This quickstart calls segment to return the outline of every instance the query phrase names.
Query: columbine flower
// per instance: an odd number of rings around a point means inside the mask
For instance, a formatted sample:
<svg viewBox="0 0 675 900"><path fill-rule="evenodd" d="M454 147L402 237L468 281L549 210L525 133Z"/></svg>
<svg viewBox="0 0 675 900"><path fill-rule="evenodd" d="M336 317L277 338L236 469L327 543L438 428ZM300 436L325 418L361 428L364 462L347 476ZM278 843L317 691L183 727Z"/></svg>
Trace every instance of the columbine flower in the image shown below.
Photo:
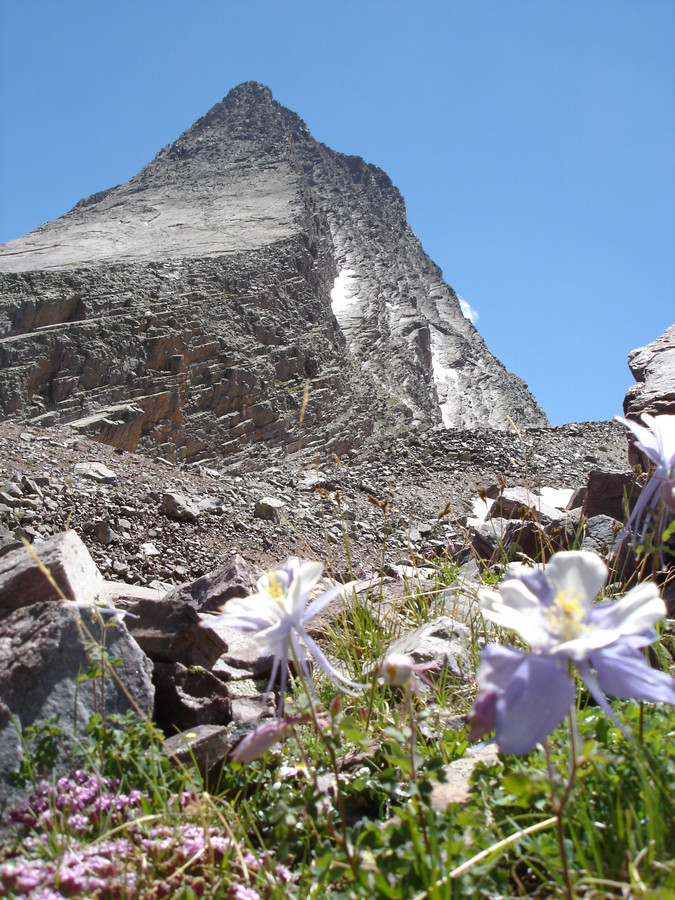
<svg viewBox="0 0 675 900"><path fill-rule="evenodd" d="M643 524L639 539L643 539L650 516L644 513L658 494L665 507L671 512L675 513L675 415L660 415L655 417L643 412L641 418L648 427L642 426L628 419L616 416L616 419L626 425L637 438L636 445L650 460L656 467L636 504L625 530L635 523L637 534L641 522Z"/></svg>
<svg viewBox="0 0 675 900"><path fill-rule="evenodd" d="M361 689L365 687L347 679L337 672L305 629L305 624L345 589L345 585L336 585L308 604L309 593L320 577L323 567L319 562L300 563L297 558L290 558L283 568L266 573L258 580L259 593L227 601L227 611L214 621L248 632L254 632L254 638L262 649L274 650L274 664L268 688L270 692L281 665L281 678L279 712L283 712L284 694L287 678L289 651L293 652L310 684L311 680L305 656L299 643L300 639L324 672L337 686L349 693L349 688Z"/></svg>
<svg viewBox="0 0 675 900"><path fill-rule="evenodd" d="M495 727L498 745L507 753L527 753L562 721L577 693L567 671L573 662L595 701L617 722L602 691L620 699L675 702L675 680L650 668L640 650L657 639L653 627L665 614L665 607L654 584L642 583L618 601L590 606L607 579L607 568L597 555L577 550L555 554L544 570L520 571L505 580L499 592L479 591L483 616L497 624L517 631L531 647L534 653L507 646L489 645L485 648L477 675L480 691L469 718L473 740Z"/></svg>

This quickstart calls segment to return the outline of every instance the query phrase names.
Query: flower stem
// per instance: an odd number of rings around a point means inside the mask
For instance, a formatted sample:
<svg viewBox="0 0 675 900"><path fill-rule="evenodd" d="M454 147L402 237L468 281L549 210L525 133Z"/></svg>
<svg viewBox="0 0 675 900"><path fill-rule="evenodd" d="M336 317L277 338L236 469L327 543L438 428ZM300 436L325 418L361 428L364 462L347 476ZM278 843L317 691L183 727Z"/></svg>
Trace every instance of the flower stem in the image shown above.
<svg viewBox="0 0 675 900"><path fill-rule="evenodd" d="M576 761L571 769L566 787L561 798L556 797L554 785L554 772L551 757L549 740L545 739L543 743L551 788L551 804L556 820L556 827L563 872L563 876L568 900L575 900L570 877L564 840L563 821L563 813L576 773ZM571 731L571 742L574 743L574 736Z"/></svg>
<svg viewBox="0 0 675 900"><path fill-rule="evenodd" d="M422 832L424 842L428 857L431 858L431 852L424 813L419 795L418 784L418 779L415 761L415 752L416 722L414 710L413 692L409 681L406 687L411 732L410 745L411 766L412 778L416 788L415 800L415 804Z"/></svg>

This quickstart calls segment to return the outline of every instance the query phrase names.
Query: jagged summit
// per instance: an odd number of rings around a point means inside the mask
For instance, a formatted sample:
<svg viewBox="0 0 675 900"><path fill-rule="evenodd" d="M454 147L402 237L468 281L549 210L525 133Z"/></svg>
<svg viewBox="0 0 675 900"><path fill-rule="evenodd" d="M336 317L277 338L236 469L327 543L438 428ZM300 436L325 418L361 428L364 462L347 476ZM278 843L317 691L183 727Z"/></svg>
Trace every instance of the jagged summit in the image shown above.
<svg viewBox="0 0 675 900"><path fill-rule="evenodd" d="M236 87L227 97L168 147L164 148L141 172L126 183L98 193L79 202L68 214L0 247L0 271L21 271L87 264L99 261L209 256L259 248L297 233L301 230L304 210L296 173L289 158L279 104L273 101L270 89L252 82Z"/></svg>
<svg viewBox="0 0 675 900"><path fill-rule="evenodd" d="M340 154L313 139L303 120L274 100L270 89L254 81L239 85L128 182L82 200L68 214L0 247L0 332L0 402L6 415L42 414L60 421L92 420L105 439L161 447L166 457L191 458L245 449L258 440L290 447L299 386L308 375L319 391L314 412L316 422L325 420L323 440L339 448L361 441L365 435L406 421L455 427L507 427L509 417L523 424L543 425L548 421L525 385L494 358L410 228L402 196L382 170L356 157Z"/></svg>

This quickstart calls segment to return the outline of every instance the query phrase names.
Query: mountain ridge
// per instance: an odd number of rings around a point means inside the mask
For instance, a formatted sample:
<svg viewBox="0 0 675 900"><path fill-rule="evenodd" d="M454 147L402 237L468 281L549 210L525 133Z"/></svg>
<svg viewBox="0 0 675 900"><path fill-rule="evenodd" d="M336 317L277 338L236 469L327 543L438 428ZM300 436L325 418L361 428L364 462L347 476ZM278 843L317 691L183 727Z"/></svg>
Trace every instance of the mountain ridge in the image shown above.
<svg viewBox="0 0 675 900"><path fill-rule="evenodd" d="M378 430L405 426L508 427L509 418L526 426L548 423L523 381L510 373L490 352L408 224L404 199L385 172L358 157L341 154L313 139L301 117L274 101L270 88L249 81L234 89L127 182L80 200L66 215L0 247L0 399L5 415L30 415L63 421L106 420L99 433L102 440L141 441L176 458L248 449L248 443L278 441L288 451L299 408L295 395L308 374L327 393L320 402L339 404L312 415L336 420L341 437L327 443L342 450ZM122 321L126 312L133 320L124 346L90 328L88 339L79 334L85 322ZM239 403L228 362L233 355L256 389ZM172 391L173 428L158 425L167 404L155 400ZM147 332L160 328L166 353L151 353ZM105 412L126 404L137 407L124 413L134 427ZM58 330L75 352L44 334L47 327ZM195 344L213 346L209 364ZM170 314L158 319L152 307L163 303ZM111 373L102 363L115 347ZM356 427L349 406L365 418ZM249 407L266 409L251 420ZM289 347L296 363L283 363Z"/></svg>

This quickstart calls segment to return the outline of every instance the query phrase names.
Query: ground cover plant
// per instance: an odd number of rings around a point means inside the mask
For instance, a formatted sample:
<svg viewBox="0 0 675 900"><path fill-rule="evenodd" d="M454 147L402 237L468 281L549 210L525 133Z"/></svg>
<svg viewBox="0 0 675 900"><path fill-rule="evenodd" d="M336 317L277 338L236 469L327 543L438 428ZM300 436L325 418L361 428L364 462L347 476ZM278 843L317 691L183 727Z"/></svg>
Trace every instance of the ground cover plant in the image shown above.
<svg viewBox="0 0 675 900"><path fill-rule="evenodd" d="M675 485L675 419L656 416L637 435L655 468L632 522L640 565L630 587L591 552L566 551L509 568L510 559L486 572L474 598L471 631L478 690L386 650L400 630L400 618L377 616L378 596L356 603L347 584L315 597L311 592L322 570L318 562L293 560L260 580L258 593L225 608L228 623L251 633L275 656L275 674L281 676L277 717L258 726L236 746L219 772L203 778L194 766L172 767L162 752L162 737L150 722L132 714L116 721L95 715L74 757L72 775L54 781L49 774L61 737L57 720L25 735L26 755L16 779L33 788L30 799L10 815L18 830L16 842L4 849L0 872L0 895L45 900L78 897L117 898L201 897L262 898L391 898L397 900L447 900L458 897L672 897L675 892L675 683L671 677L673 639L663 624L665 609L655 579L672 559L672 492ZM415 625L439 613L438 597L458 572L451 558L436 559L436 590L409 592L404 618ZM436 800L456 761L470 758L494 733L500 752L474 764L468 791ZM92 677L114 677L114 664L92 648ZM308 623L321 613L324 640L308 634Z"/></svg>

